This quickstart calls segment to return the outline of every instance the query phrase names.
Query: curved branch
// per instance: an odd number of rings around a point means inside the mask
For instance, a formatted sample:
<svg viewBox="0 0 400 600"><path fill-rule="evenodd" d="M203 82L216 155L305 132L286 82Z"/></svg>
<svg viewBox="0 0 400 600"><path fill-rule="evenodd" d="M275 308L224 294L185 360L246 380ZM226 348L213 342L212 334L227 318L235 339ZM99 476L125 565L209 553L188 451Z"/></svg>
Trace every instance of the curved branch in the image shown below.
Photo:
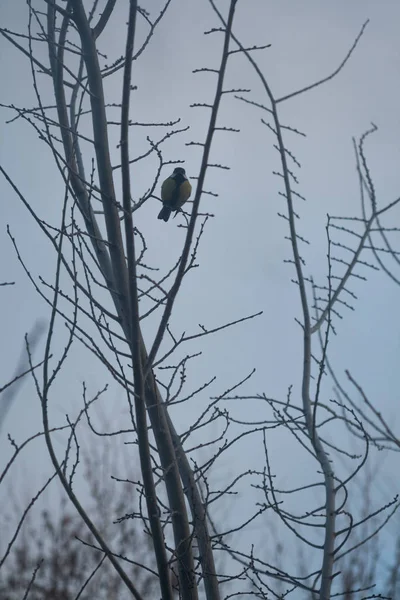
<svg viewBox="0 0 400 600"><path fill-rule="evenodd" d="M293 257L300 293L300 298L303 315L303 361L302 384L302 397L303 409L309 438L312 444L316 458L321 466L323 472L325 489L325 536L321 576L321 585L319 595L320 600L329 600L332 581L335 532L335 519L336 515L335 504L334 475L330 460L325 450L314 425L310 394L311 372L311 322L306 289L306 285L298 245L290 177L282 131L277 108L277 102L262 72L250 54L232 33L232 38L252 65L260 79L267 95L271 103L271 107L281 160L283 178L288 208L288 218Z"/></svg>
<svg viewBox="0 0 400 600"><path fill-rule="evenodd" d="M107 0L107 3L100 17L98 22L92 30L93 35L95 40L99 37L107 24L110 17L114 9L117 0Z"/></svg>
<svg viewBox="0 0 400 600"><path fill-rule="evenodd" d="M131 0L130 4L123 79L121 122L121 164L125 235L129 280L129 290L130 342L133 371L134 376L136 427L138 438L139 453L147 508L158 570L161 592L163 600L173 600L173 593L169 573L168 560L160 518L156 491L154 482L147 424L144 385L143 368L140 348L141 342L138 297L136 261L134 238L134 228L131 207L131 195L129 149L129 110L131 83L132 60L136 26L137 4L136 0ZM181 568L180 586L183 598L190 598L186 586L193 583L186 575L187 568L183 573ZM194 571L193 558L188 552L189 567Z"/></svg>
<svg viewBox="0 0 400 600"><path fill-rule="evenodd" d="M327 82L335 77L343 68L350 58L365 30L369 22L368 18L363 25L360 31L350 49L343 60L338 67L334 72L318 81L303 88L280 98L275 100L276 104L280 103L306 92Z"/></svg>

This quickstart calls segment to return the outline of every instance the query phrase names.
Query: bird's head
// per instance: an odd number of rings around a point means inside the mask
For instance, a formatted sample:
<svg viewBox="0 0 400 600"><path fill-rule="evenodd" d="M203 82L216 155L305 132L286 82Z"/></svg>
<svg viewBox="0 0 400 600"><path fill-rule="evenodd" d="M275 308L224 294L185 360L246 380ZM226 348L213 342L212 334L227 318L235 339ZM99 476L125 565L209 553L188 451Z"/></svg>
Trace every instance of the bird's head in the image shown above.
<svg viewBox="0 0 400 600"><path fill-rule="evenodd" d="M173 172L173 176L182 175L184 177L186 177L186 173L184 168L180 167L176 167Z"/></svg>

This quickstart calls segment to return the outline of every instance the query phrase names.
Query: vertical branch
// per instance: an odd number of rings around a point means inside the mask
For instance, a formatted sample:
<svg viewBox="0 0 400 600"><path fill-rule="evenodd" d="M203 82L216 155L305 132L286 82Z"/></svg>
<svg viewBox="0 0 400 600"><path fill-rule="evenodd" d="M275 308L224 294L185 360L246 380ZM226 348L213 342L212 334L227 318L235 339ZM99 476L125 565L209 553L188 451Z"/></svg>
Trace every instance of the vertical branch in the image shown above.
<svg viewBox="0 0 400 600"><path fill-rule="evenodd" d="M320 439L313 419L310 394L311 372L311 322L305 283L298 246L293 203L284 143L276 104L270 92L273 117L277 134L288 207L290 235L295 266L299 286L303 317L303 358L302 395L303 407L308 434L314 448L316 457L322 468L324 476L325 492L325 531L324 550L321 577L320 600L330 600L330 595L334 557L335 521L336 516L335 505L334 473L329 459Z"/></svg>
<svg viewBox="0 0 400 600"><path fill-rule="evenodd" d="M175 281L168 296L166 307L146 363L146 373L150 371L154 386L154 396L158 403L162 402L152 374L151 367L160 345L171 314L175 298L179 290L186 267L192 240L207 167L221 99L224 79L229 53L229 45L237 0L231 0L225 33L223 49L216 91L207 135L201 165L191 217L179 267ZM195 533L199 549L200 560L204 581L207 600L218 600L220 596L211 542L207 525L207 515L191 468L178 435L164 405L161 405L168 424L168 429L173 442L185 491L191 510ZM150 417L153 413L159 420L161 413L157 410L155 415L155 408L150 409Z"/></svg>
<svg viewBox="0 0 400 600"><path fill-rule="evenodd" d="M177 274L175 281L169 293L164 313L148 357L144 356L146 367L145 372L148 394L148 409L154 432L160 432L157 437L163 444L166 451L171 451L170 442L172 440L178 460L182 480L185 486L185 490L191 510L199 552L207 599L219 600L219 591L210 537L208 532L206 512L190 466L177 433L163 403L151 370L151 366L158 351L170 317L175 299L180 287L185 270L190 250L211 147L215 127L222 94L223 84L229 52L229 44L237 0L231 0L217 85L199 176L191 217ZM167 430L169 434L167 440Z"/></svg>
<svg viewBox="0 0 400 600"><path fill-rule="evenodd" d="M178 462L174 448L171 431L169 427L168 415L152 371L145 377L144 386L145 400L159 455L163 471L168 498L175 543L175 554L178 564L180 588L180 592L184 600L197 600L198 596L195 575L192 548L192 538L178 466ZM146 364L147 355L143 339L140 333L141 365Z"/></svg>
<svg viewBox="0 0 400 600"><path fill-rule="evenodd" d="M321 575L321 585L319 595L319 600L329 600L331 587L334 558L335 520L336 516L335 503L334 475L331 463L317 432L313 420L310 392L311 374L311 339L312 329L305 282L298 245L293 203L293 198L290 183L285 147L277 107L277 103L263 74L248 50L247 51L233 33L232 38L252 65L260 79L271 104L271 112L273 117L281 161L284 184L288 210L289 227L294 263L299 287L303 318L303 360L302 383L302 402L308 435L314 449L316 457L323 471L325 492L325 531L324 548Z"/></svg>
<svg viewBox="0 0 400 600"><path fill-rule="evenodd" d="M70 133L63 82L63 52L69 17L64 15L58 47L58 53L56 53L55 24L55 13L54 6L49 5L47 15L47 31L50 62L62 138L67 163L69 167L69 176L88 229L95 239L94 246L110 290L114 290L113 277L109 263L107 251L104 244L100 242L101 236L93 215L84 186L77 174L78 170L74 158L73 143ZM87 526L129 590L137 600L141 600L141 596L112 553L105 541L89 518L72 489L62 471L54 450L51 438L47 410L49 381L48 368L52 335L57 308L58 295L64 226L62 226L58 252L58 257L54 297L48 337L46 344L43 374L43 392L41 396L43 420L45 437L50 457L60 480L67 494ZM119 303L117 297L114 293L114 297L118 313ZM63 224L65 216L65 207L64 205L63 218Z"/></svg>
<svg viewBox="0 0 400 600"><path fill-rule="evenodd" d="M144 386L143 367L141 357L141 341L139 317L136 259L135 254L134 232L131 205L131 194L129 152L129 111L131 84L132 65L137 9L137 0L130 0L129 18L127 35L123 82L121 120L121 165L125 234L129 280L129 318L130 342L134 377L136 425L137 429L140 460L148 514L153 540L155 554L158 570L160 587L163 600L172 600L173 594L169 574L168 560L159 513L156 491L153 476L147 424ZM185 592L182 597L189 597Z"/></svg>
<svg viewBox="0 0 400 600"><path fill-rule="evenodd" d="M63 77L64 65L63 59L67 20L65 17L61 31L58 48L58 53L56 52L55 27L55 8L49 4L47 14L47 36L51 76L52 76L58 118L64 151L69 173L69 179L88 232L101 267L102 272L108 287L111 291L118 315L122 314L120 298L115 292L114 277L108 249L104 243L83 183L84 179L84 172L79 171L82 163L79 159L77 166L74 153L74 144L79 142L75 134L75 143L70 133L70 125L68 117L67 104L65 94ZM74 133L75 119L71 128ZM74 120L73 103L71 109Z"/></svg>
<svg viewBox="0 0 400 600"><path fill-rule="evenodd" d="M222 55L215 95L207 134L202 159L191 216L179 266L175 280L168 295L164 312L149 355L146 367L146 373L152 365L159 348L172 312L173 305L184 275L191 246L206 172L221 99L224 79L229 53L229 45L237 0L231 0L227 23L225 26L225 35Z"/></svg>
<svg viewBox="0 0 400 600"><path fill-rule="evenodd" d="M207 600L219 600L220 596L213 551L207 521L207 512L201 497L199 491L196 481L180 439L168 414L167 415L168 424L178 461L181 476L185 491L191 511L194 530L198 546L200 561L204 582L206 596Z"/></svg>
<svg viewBox="0 0 400 600"><path fill-rule="evenodd" d="M73 8L73 16L80 36L82 47L82 52L85 62L89 86L92 115L94 141L101 194L103 205L110 254L113 271L115 286L119 293L121 304L123 327L129 322L127 306L128 296L128 285L125 258L123 248L122 237L116 201L109 148L106 113L102 80L95 41L81 0L71 0L70 4Z"/></svg>

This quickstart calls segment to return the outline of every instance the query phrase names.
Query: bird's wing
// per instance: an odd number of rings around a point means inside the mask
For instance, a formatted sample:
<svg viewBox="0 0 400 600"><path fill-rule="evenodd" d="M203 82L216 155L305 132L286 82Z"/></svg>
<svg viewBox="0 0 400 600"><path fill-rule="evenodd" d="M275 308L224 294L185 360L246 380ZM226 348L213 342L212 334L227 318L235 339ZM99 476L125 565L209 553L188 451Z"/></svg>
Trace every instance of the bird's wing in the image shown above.
<svg viewBox="0 0 400 600"><path fill-rule="evenodd" d="M173 206L175 198L174 197L176 190L176 181L172 177L168 177L163 183L161 187L161 198L164 204L169 206Z"/></svg>

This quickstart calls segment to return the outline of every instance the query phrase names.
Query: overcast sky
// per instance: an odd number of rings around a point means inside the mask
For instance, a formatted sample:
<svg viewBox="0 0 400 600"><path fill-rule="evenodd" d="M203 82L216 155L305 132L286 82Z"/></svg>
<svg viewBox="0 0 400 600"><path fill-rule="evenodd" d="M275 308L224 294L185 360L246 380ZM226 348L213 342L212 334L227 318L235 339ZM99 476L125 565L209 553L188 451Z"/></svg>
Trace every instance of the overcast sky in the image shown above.
<svg viewBox="0 0 400 600"><path fill-rule="evenodd" d="M380 206L384 206L399 196L399 132L400 4L395 0L339 0L330 3L313 0L240 0L233 29L245 46L271 44L270 48L255 55L276 97L284 96L329 74L340 64L366 20L370 21L351 60L334 80L281 106L282 122L306 133L306 138L287 133L285 139L301 165L298 190L308 200L295 206L300 215L299 233L311 243L301 247L307 273L324 285L326 273L326 214L361 217L353 143L374 122L379 128L367 145L367 155ZM243 390L285 400L289 384L299 403L302 337L294 318L301 318L297 287L291 282L295 271L283 261L291 258L286 224L276 213L285 211L280 179L271 173L280 166L272 135L260 120L266 114L227 95L220 110L219 125L241 129L241 133L217 133L211 160L230 167L230 171L213 170L208 173L205 186L219 197L203 196L202 209L216 215L208 225L199 254L200 267L188 274L171 320L176 332L198 332L198 323L210 327L263 310L263 316L184 349L204 352L190 372L189 390L218 374L210 395L217 395L256 368L256 373ZM164 159L184 161L188 176L194 178L199 170L200 149L185 143L204 140L208 111L189 104L213 101L215 76L209 73L192 74L193 68L219 67L222 34L203 35L205 30L220 26L207 1L173 1L152 41L133 69L132 119L142 122L180 120L190 131L172 138L164 148ZM353 310L339 309L344 319L335 321L337 335L330 347L330 359L342 381L347 368L356 377L378 409L397 427L399 343L398 308L400 289L382 273L360 270L369 280L353 282L351 289L358 297ZM49 320L49 309L35 292L19 264L6 230L8 224L31 273L52 280L56 257L33 220L4 179L0 178L0 281L15 281L16 286L0 288L0 313L2 337L1 384L12 374L18 361L24 335L38 319ZM14 113L1 108L0 161L43 220L59 225L63 186L46 147L27 123L4 124ZM51 414L57 424L81 404L81 387L84 380L92 394L110 380L92 357L77 344L53 392ZM148 238L148 261L166 268L178 257L184 235L175 220L166 224L157 220L159 205L155 199L148 202L138 216L138 224ZM27 106L35 104L28 60L0 36L0 103ZM11 431L19 440L40 428L39 403L31 383L26 383L10 410L1 435L0 454L6 449L5 433ZM308 463L300 454L293 474L293 441L284 446L278 432L271 436L271 460L284 485L303 480ZM261 85L243 57L236 55L230 60L225 87L250 88L249 99L267 104ZM101 44L110 64L122 54L126 3L117 1L117 10ZM25 4L5 0L0 5L1 26L26 33L27 13ZM132 168L133 196L138 199L151 184L158 163L151 159ZM194 404L176 408L172 413L181 431L210 400L206 393ZM260 420L260 411L271 417L263 405L244 401L234 403L237 417ZM146 136L161 137L160 131L135 129L131 137L133 157L146 149ZM124 394L112 387L103 406L113 406L113 413L125 414ZM23 466L31 472L45 470L45 452L38 449ZM236 463L247 469L260 459L252 447L242 448ZM386 457L379 488L385 491L395 464L393 457ZM110 101L119 102L120 90L109 81L106 88ZM39 75L44 95L51 100L51 89L44 75ZM324 382L324 400L333 397L331 381ZM398 227L400 210L392 213L390 224ZM154 322L144 326L149 340ZM161 2L156 1L151 14L156 15ZM229 2L217 3L225 13ZM139 37L146 30L139 19ZM57 340L65 335L60 324ZM48 61L44 47L40 59ZM114 162L120 161L116 148Z"/></svg>

